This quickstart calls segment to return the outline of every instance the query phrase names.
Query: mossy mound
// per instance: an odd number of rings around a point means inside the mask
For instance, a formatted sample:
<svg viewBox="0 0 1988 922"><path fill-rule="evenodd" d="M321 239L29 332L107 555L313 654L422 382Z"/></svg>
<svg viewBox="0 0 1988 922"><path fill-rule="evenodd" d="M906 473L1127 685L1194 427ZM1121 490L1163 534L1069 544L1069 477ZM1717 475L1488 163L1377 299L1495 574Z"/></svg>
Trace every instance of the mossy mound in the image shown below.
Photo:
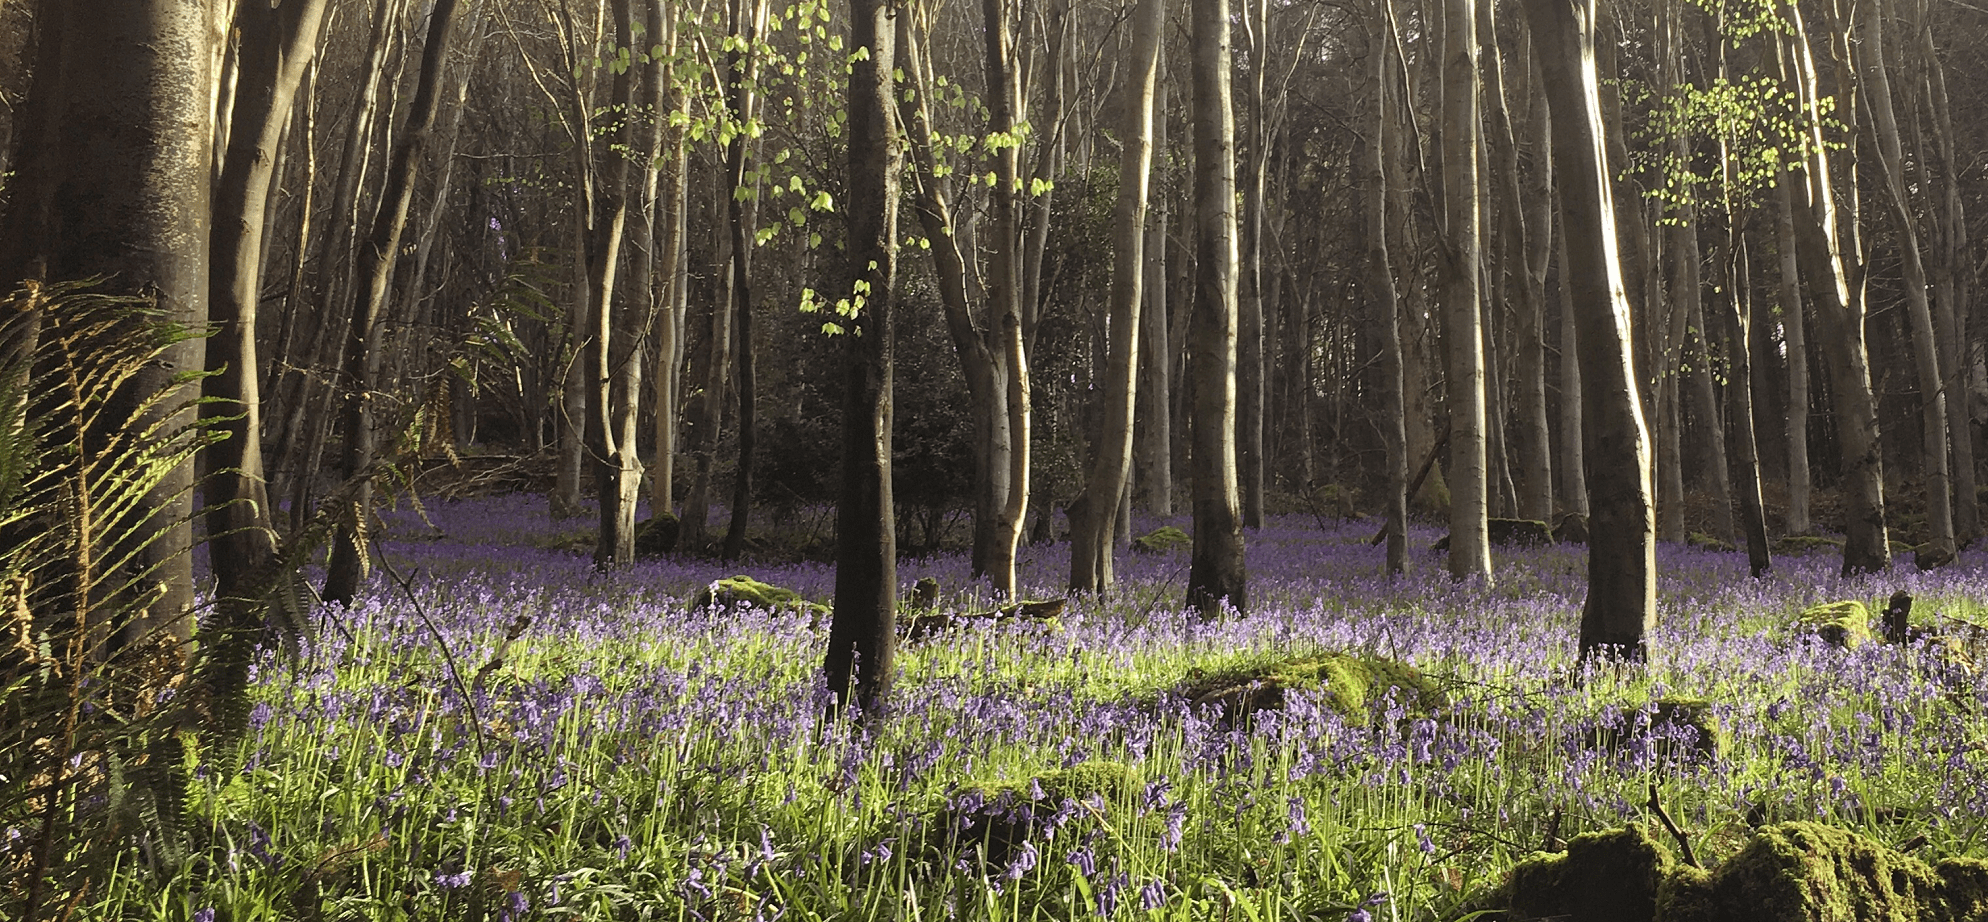
<svg viewBox="0 0 1988 922"><path fill-rule="evenodd" d="M1847 600L1817 605L1806 609L1797 616L1796 627L1800 632L1818 637L1833 646L1848 649L1856 648L1871 640L1869 612L1863 602L1854 600Z"/></svg>
<svg viewBox="0 0 1988 922"><path fill-rule="evenodd" d="M1356 509L1357 490L1334 482L1316 487L1310 491L1310 500L1315 510L1334 515L1342 519L1349 519L1358 517Z"/></svg>
<svg viewBox="0 0 1988 922"><path fill-rule="evenodd" d="M1331 652L1277 661L1250 664L1209 674L1192 675L1176 689L1197 709L1220 707L1225 721L1237 721L1264 710L1281 710L1290 689L1320 693L1325 704L1350 719L1365 722L1374 706L1384 700L1391 688L1410 712L1426 714L1447 704L1447 694L1440 685L1412 666L1388 659Z"/></svg>
<svg viewBox="0 0 1988 922"><path fill-rule="evenodd" d="M681 529L678 517L668 512L663 512L636 525L635 553L638 558L663 556L675 551Z"/></svg>
<svg viewBox="0 0 1988 922"><path fill-rule="evenodd" d="M1145 535L1134 538L1132 542L1132 550L1148 553L1167 553L1175 550L1191 548L1192 544L1191 536L1176 526L1163 526Z"/></svg>
<svg viewBox="0 0 1988 922"><path fill-rule="evenodd" d="M829 613L828 606L808 600L791 590L761 582L745 574L729 578L719 579L698 590L690 600L689 606L693 611L713 607L728 609L751 607L771 610L792 609L804 612L816 618L826 617Z"/></svg>
<svg viewBox="0 0 1988 922"><path fill-rule="evenodd" d="M1649 714L1647 725L1647 742L1659 759L1699 763L1715 761L1725 754L1729 736L1714 710L1712 703L1703 699L1679 696L1667 696L1658 700ZM1584 745L1597 750L1613 751L1623 748L1627 742L1645 739L1639 727L1642 719L1632 713L1629 717L1631 730L1626 730L1619 726L1600 726L1585 731L1581 738Z"/></svg>
<svg viewBox="0 0 1988 922"><path fill-rule="evenodd" d="M1810 822L1792 822L1759 827L1747 845L1710 873L1681 864L1640 825L1577 837L1563 854L1537 854L1516 865L1497 897L1516 919L1563 919L1569 922L1988 922L1988 862L1952 858L1931 865L1847 830Z"/></svg>
<svg viewBox="0 0 1988 922"><path fill-rule="evenodd" d="M1143 790L1143 778L1127 764L1113 761L1092 761L1013 782L984 782L961 785L924 823L923 859L943 867L977 847L988 868L1005 867L1021 844L1045 830L1073 823L1096 823L1100 813L1109 814L1117 805L1129 802Z"/></svg>
<svg viewBox="0 0 1988 922"><path fill-rule="evenodd" d="M1654 841L1639 824L1620 829L1576 836L1563 854L1535 854L1514 867L1501 897L1513 919L1562 919L1571 922L1654 922L1660 890L1680 872L1680 865L1662 844Z"/></svg>
<svg viewBox="0 0 1988 922"><path fill-rule="evenodd" d="M1844 541L1839 538L1809 535L1787 535L1774 541L1773 550L1777 553L1787 555L1797 555L1813 553L1821 551L1841 551Z"/></svg>
<svg viewBox="0 0 1988 922"><path fill-rule="evenodd" d="M1687 545L1701 549L1726 552L1737 551L1736 546L1730 542L1708 533L1700 532L1690 532L1686 540Z"/></svg>

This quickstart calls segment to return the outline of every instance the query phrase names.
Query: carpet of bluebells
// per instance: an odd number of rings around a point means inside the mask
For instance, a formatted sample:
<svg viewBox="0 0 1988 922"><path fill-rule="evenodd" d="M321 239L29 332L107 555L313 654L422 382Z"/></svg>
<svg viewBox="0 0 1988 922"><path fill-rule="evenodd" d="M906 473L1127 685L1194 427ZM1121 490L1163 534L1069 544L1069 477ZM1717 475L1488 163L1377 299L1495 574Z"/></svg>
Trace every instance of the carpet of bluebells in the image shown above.
<svg viewBox="0 0 1988 922"><path fill-rule="evenodd" d="M1559 838L1645 818L1650 786L1709 863L1739 847L1751 822L1824 818L1893 844L1925 835L1921 856L1988 855L1988 688L1926 644L1836 649L1793 630L1793 615L1814 602L1858 598L1876 610L1899 588L1918 597L1917 619L1988 622L1988 552L1975 548L1949 569L1840 580L1834 554L1780 558L1767 579L1749 579L1743 555L1670 546L1660 549L1660 623L1646 668L1580 670L1573 654L1586 554L1579 545L1497 553L1495 585L1454 583L1419 528L1408 577L1388 578L1372 522L1286 517L1249 534L1250 612L1207 622L1179 612L1188 555L1121 555L1119 592L1101 602L1074 600L1055 622L1011 621L951 631L903 648L892 713L859 728L823 720L825 626L796 611L687 610L686 598L713 579L743 572L827 602L833 573L825 564L750 565L679 559L598 574L585 555L547 546L585 521L553 523L538 497L471 500L391 513L384 554L405 585L381 575L353 611L327 610L300 663L264 660L244 769L225 778L203 771L194 809L212 856L163 881L133 869L96 894L102 919L921 919L1459 919L1517 860ZM1447 685L1449 705L1421 714L1389 695L1351 716L1296 693L1283 709L1240 723L1190 706L1173 692L1192 671L1323 650L1405 660ZM1730 742L1712 758L1650 732L1656 700L1670 694L1708 699ZM936 578L946 610L985 610L960 555L904 560L899 579ZM1101 761L1124 765L1129 783L1043 801L1046 773ZM1068 546L1027 547L1020 565L1029 596L1060 595ZM975 817L1035 810L1023 826L976 823Z"/></svg>

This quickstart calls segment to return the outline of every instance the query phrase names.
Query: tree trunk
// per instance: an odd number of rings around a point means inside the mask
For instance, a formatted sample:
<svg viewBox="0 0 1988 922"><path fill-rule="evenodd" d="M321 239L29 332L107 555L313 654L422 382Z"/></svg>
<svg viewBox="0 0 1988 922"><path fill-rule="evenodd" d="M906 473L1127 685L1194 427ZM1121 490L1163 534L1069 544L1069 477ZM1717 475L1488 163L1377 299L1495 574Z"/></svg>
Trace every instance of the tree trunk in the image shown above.
<svg viewBox="0 0 1988 922"><path fill-rule="evenodd" d="M379 325L413 194L415 167L432 133L438 108L440 77L453 27L462 10L457 0L438 0L431 14L416 92L404 134L395 149L367 245L359 249L360 275L370 283L352 307L343 367L347 391L343 411L345 438L343 473L347 479L369 475L374 461L373 386L379 370ZM349 607L365 574L369 556L363 545L365 538L364 518L370 515L371 489L363 484L355 489L353 502L337 529L322 597Z"/></svg>
<svg viewBox="0 0 1988 922"><path fill-rule="evenodd" d="M1924 99L1930 114L1930 131L1918 133L1921 147L1926 133L1932 136L1940 167L1936 184L1941 191L1936 206L1932 208L1935 244L1930 248L1934 314L1940 327L1941 365L1947 381L1948 428L1953 447L1954 511L1957 540L1970 542L1982 534L1968 375L1972 354L1967 331L1968 302L1962 295L1968 239L1945 77L1934 43L1930 17L1926 15L1926 3L1922 0L1918 7L1918 45L1925 66ZM1919 159L1923 165L1929 159L1922 153Z"/></svg>
<svg viewBox="0 0 1988 922"><path fill-rule="evenodd" d="M1243 525L1262 527L1266 468L1264 432L1266 384L1265 312L1263 297L1262 242L1266 193L1267 149L1272 136L1266 118L1264 74L1269 63L1268 0L1241 0L1243 7L1240 17L1248 41L1250 64L1244 92L1244 114L1248 143L1242 166L1239 287L1237 446Z"/></svg>
<svg viewBox="0 0 1988 922"><path fill-rule="evenodd" d="M1789 47L1793 78L1784 70L1784 81L1794 85L1810 122L1812 155L1802 164L1802 182L1790 186L1801 275L1808 280L1830 378L1841 464L1845 538L1842 572L1846 575L1877 572L1889 568L1890 554L1885 514L1883 472L1876 403L1871 384L1864 329L1865 306L1861 281L1853 288L1837 236L1838 216L1820 124L1822 112L1813 61L1800 12L1791 6L1789 15L1796 29Z"/></svg>
<svg viewBox="0 0 1988 922"><path fill-rule="evenodd" d="M1727 465L1731 471L1740 529L1748 555L1752 577L1763 577L1771 565L1760 482L1761 477L1758 447L1753 422L1750 343L1752 323L1747 253L1729 207L1728 212L1728 238L1720 253L1724 291L1720 299L1730 364L1726 387Z"/></svg>
<svg viewBox="0 0 1988 922"><path fill-rule="evenodd" d="M1231 40L1228 0L1191 0L1195 229L1196 276L1189 338L1193 404L1191 427L1193 494L1193 546L1186 596L1187 605L1209 616L1219 614L1225 605L1239 612L1248 608L1235 437L1237 358L1239 315L1237 280L1237 217L1235 211L1235 132L1230 83Z"/></svg>
<svg viewBox="0 0 1988 922"><path fill-rule="evenodd" d="M315 53L327 0L295 0L277 8L251 3L240 6L236 22L240 77L230 119L230 139L215 186L210 241L212 272L208 280L208 318L216 330L207 347L210 376L203 383L204 396L222 402L215 427L228 435L210 448L211 475L205 487L211 565L224 611L237 611L251 602L256 574L276 552L262 458L261 371L255 334L268 203L282 136L297 91Z"/></svg>
<svg viewBox="0 0 1988 922"><path fill-rule="evenodd" d="M1446 340L1448 344L1448 395L1451 429L1449 474L1451 491L1449 570L1454 577L1491 579L1488 527L1489 481L1487 463L1486 373L1481 302L1482 248L1480 237L1481 199L1478 169L1480 84L1478 76L1475 4L1486 0L1445 0L1443 51L1442 149L1446 264L1443 284Z"/></svg>
<svg viewBox="0 0 1988 922"><path fill-rule="evenodd" d="M1808 450L1809 378L1805 313L1801 290L1793 209L1790 197L1791 176L1783 176L1776 186L1776 237L1779 260L1781 312L1788 372L1788 407L1786 427L1788 450L1788 510L1787 529L1790 534L1801 535L1811 533L1810 506L1811 477Z"/></svg>
<svg viewBox="0 0 1988 922"><path fill-rule="evenodd" d="M598 569L632 565L641 468L632 431L627 431L639 392L640 346L632 324L617 317L617 303L630 300L616 290L629 211L627 156L634 150L633 118L625 114L601 132L602 139L581 145L592 187L587 212L588 318L584 348L587 403L586 442L599 504L599 525L593 560ZM631 113L635 98L635 64L617 69L611 81L609 104L612 112ZM632 47L637 42L631 0L611 0L615 47ZM638 377L632 384L625 377L632 369ZM621 303L620 313L633 313L628 305Z"/></svg>
<svg viewBox="0 0 1988 922"><path fill-rule="evenodd" d="M1630 344L1629 309L1619 268L1610 179L1612 173L1605 153L1594 56L1595 0L1525 0L1550 105L1555 171L1562 187L1562 220L1568 245L1567 278L1562 281L1573 288L1582 375L1589 499L1592 516L1588 561L1589 588L1582 612L1579 646L1582 656L1643 658L1647 636L1655 624L1655 529L1648 433L1643 420Z"/></svg>
<svg viewBox="0 0 1988 922"><path fill-rule="evenodd" d="M1124 495L1132 460L1142 290L1146 264L1143 250L1152 149L1153 100L1164 21L1163 0L1142 0L1136 10L1129 59L1131 70L1126 87L1125 129L1113 223L1113 272L1109 318L1109 351L1104 379L1105 406L1093 444L1095 455L1083 498L1073 505L1071 528L1071 590L1099 594L1112 587L1119 498Z"/></svg>
<svg viewBox="0 0 1988 922"><path fill-rule="evenodd" d="M1585 470L1585 423L1577 317L1571 281L1573 272L1564 217L1554 240L1560 275L1558 284L1560 376L1560 458L1556 468L1560 476L1560 508L1583 517L1591 516ZM1561 214L1565 214L1564 190L1556 187L1555 198Z"/></svg>
<svg viewBox="0 0 1988 922"><path fill-rule="evenodd" d="M723 560L736 560L743 552L752 499L752 470L756 445L756 382L752 328L753 312L750 279L756 209L749 203L757 199L758 182L749 178L751 136L741 129L726 150L726 166L729 182L728 216L732 241L732 288L738 406L737 460L734 476L730 519L721 550ZM733 117L743 126L756 117L758 68L755 59L743 52L734 52L728 60L729 94ZM738 19L733 30L750 48L766 25L767 7L765 0L735 0ZM739 191L751 188L755 194L743 199Z"/></svg>
<svg viewBox="0 0 1988 922"><path fill-rule="evenodd" d="M1143 248L1145 273L1140 318L1142 379L1137 389L1138 466L1139 497L1142 508L1153 515L1164 517L1173 515L1173 500L1171 402L1174 349L1168 337L1167 240L1170 196L1162 195L1158 204L1150 209ZM1152 127L1154 149L1163 152L1171 150L1167 142L1166 81L1160 80L1155 84ZM1164 61L1164 42L1157 51Z"/></svg>
<svg viewBox="0 0 1988 922"><path fill-rule="evenodd" d="M1367 208L1367 272L1382 343L1380 424L1386 456L1385 531L1387 572L1398 575L1405 572L1408 470L1407 443L1398 298L1388 249L1387 190L1388 186L1386 146L1395 107L1391 98L1394 79L1393 41L1383 39L1376 57L1377 113L1373 140L1366 145L1368 156L1362 160ZM1391 38L1393 23L1385 23Z"/></svg>
<svg viewBox="0 0 1988 922"><path fill-rule="evenodd" d="M984 292L993 316L990 328L999 357L997 386L1002 392L1002 419L984 418L981 446L987 470L1002 476L987 478L976 508L972 564L974 575L987 577L996 596L1013 597L1018 590L1014 561L1028 510L1031 439L1030 384L1026 357L1020 267L1018 149L1010 143L992 152L994 184L991 193L990 259ZM1006 0L981 0L989 134L1012 136L1016 129L1019 94L1013 72L1014 51Z"/></svg>
<svg viewBox="0 0 1988 922"><path fill-rule="evenodd" d="M167 321L199 329L207 320L214 124L212 38L205 5L169 0L64 0L41 5L37 13L37 66L25 105L0 250L0 271L10 294L23 282L62 282L104 277L94 292L153 299ZM178 465L131 510L98 510L101 524L128 530L103 536L102 560L125 562L88 592L92 616L130 606L128 619L115 626L109 648L184 640L192 634L195 593L191 554L193 466ZM129 419L164 434L179 433L193 422L193 411L179 376L205 368L205 341L195 336L169 348L120 387L82 436L96 450L118 438ZM175 445L145 446L169 457L188 435L172 435ZM146 402L174 393L141 417Z"/></svg>
<svg viewBox="0 0 1988 922"><path fill-rule="evenodd" d="M687 236L688 131L673 121L679 113L688 122L690 96L667 71L678 47L679 35L673 14L666 16L662 0L650 0L648 7L649 29L662 49L663 60L652 62L650 103L656 107L655 146L658 168L649 170L645 184L646 210L655 223L652 292L656 345L652 400L656 412L651 471L651 516L658 516L673 511L677 442L681 355L683 350L685 287L679 279Z"/></svg>
<svg viewBox="0 0 1988 922"><path fill-rule="evenodd" d="M852 60L848 99L850 203L849 217L851 288L867 285L861 310L849 323L845 343L845 400L842 428L843 467L838 502L834 609L825 664L827 683L840 708L855 704L860 714L876 715L887 697L894 671L896 588L896 547L892 491L892 316L896 267L895 230L899 171L892 108L895 47L889 0L854 0L851 44L870 53Z"/></svg>
<svg viewBox="0 0 1988 922"><path fill-rule="evenodd" d="M1715 360L1703 303L1702 254L1698 238L1699 216L1697 208L1688 202L1682 210L1681 223L1672 226L1673 254L1675 273L1673 292L1676 309L1682 312L1686 339L1679 344L1684 366L1678 370L1683 401L1680 409L1690 412L1688 432L1697 442L1695 455L1704 459L1701 488L1709 494L1712 518L1707 528L1720 539L1729 540L1734 536L1731 507L1732 493L1726 463L1727 454L1719 407L1712 380L1712 365Z"/></svg>
<svg viewBox="0 0 1988 922"><path fill-rule="evenodd" d="M1871 116L1867 123L1875 137L1880 171L1897 219L1902 270L1915 371L1918 379L1921 413L1924 499L1929 530L1929 559L1951 559L1956 549L1947 428L1947 392L1932 307L1929 302L1916 218L1904 173L1904 158L1884 52L1884 38L1878 5L1863 2L1855 8L1861 95Z"/></svg>

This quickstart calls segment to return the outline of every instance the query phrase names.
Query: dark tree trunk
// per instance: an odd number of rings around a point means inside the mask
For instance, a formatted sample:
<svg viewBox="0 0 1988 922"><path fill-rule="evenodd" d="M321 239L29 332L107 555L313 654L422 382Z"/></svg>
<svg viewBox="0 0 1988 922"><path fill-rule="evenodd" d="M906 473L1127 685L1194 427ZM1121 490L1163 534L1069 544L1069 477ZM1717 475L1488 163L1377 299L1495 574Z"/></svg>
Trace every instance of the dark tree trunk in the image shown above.
<svg viewBox="0 0 1988 922"><path fill-rule="evenodd" d="M863 714L874 715L885 701L894 672L896 588L896 546L892 488L892 318L896 262L894 241L899 168L893 118L894 27L889 0L854 0L852 44L871 53L852 62L849 93L850 259L852 292L860 281L868 286L860 312L845 325L845 401L842 428L843 467L837 514L837 561L834 608L825 667L828 685L840 706L857 705Z"/></svg>
<svg viewBox="0 0 1988 922"><path fill-rule="evenodd" d="M352 307L344 359L343 380L346 391L342 415L346 442L342 468L346 478L366 476L374 462L373 389L380 365L379 319L384 308L413 194L415 168L432 134L438 109L440 79L450 38L462 9L457 0L438 0L432 12L418 80L406 130L395 149L368 243L359 250L361 277L369 283ZM353 504L336 533L322 598L349 606L365 574L368 554L361 544L364 540L363 517L370 515L371 489L362 483L354 491Z"/></svg>

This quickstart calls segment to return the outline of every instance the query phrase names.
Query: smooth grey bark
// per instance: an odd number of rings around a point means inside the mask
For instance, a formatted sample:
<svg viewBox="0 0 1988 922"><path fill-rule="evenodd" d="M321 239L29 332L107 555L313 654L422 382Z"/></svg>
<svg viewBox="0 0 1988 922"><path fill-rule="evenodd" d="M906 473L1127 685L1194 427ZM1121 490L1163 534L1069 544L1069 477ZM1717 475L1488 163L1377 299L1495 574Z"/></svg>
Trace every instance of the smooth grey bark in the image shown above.
<svg viewBox="0 0 1988 922"><path fill-rule="evenodd" d="M1125 123L1113 224L1113 270L1108 319L1108 355L1104 377L1105 405L1093 443L1094 457L1082 500L1072 506L1070 587L1074 592L1106 592L1113 584L1113 556L1117 543L1119 498L1125 495L1132 463L1140 329L1140 308L1146 264L1144 250L1148 191L1152 160L1153 106L1165 12L1163 0L1142 0L1135 11L1129 58L1130 75L1125 87Z"/></svg>
<svg viewBox="0 0 1988 922"><path fill-rule="evenodd" d="M1643 658L1647 636L1655 625L1655 520L1648 433L1637 391L1629 307L1620 271L1609 161L1605 151L1595 63L1595 0L1525 0L1550 105L1555 171L1562 189L1561 214L1569 255L1565 283L1572 287L1580 351L1591 523L1588 562L1588 591L1582 610L1579 647L1582 656Z"/></svg>
<svg viewBox="0 0 1988 922"><path fill-rule="evenodd" d="M235 22L240 77L231 107L229 143L215 184L209 242L212 269L208 282L208 318L215 331L206 348L210 376L203 381L203 396L217 400L218 417L210 423L227 436L210 448L208 482L204 485L211 565L224 611L238 611L258 591L252 582L276 549L262 456L261 368L255 335L269 201L284 133L298 89L315 54L327 0L293 0L276 8L251 2L240 7Z"/></svg>
<svg viewBox="0 0 1988 922"><path fill-rule="evenodd" d="M1808 450L1809 376L1807 349L1807 325L1799 270L1793 208L1790 196L1790 182L1784 177L1776 186L1776 243L1779 257L1781 316L1787 357L1788 407L1785 436L1787 441L1788 466L1787 483L1788 497L1787 528L1790 534L1803 535L1813 531L1810 515L1811 474Z"/></svg>
<svg viewBox="0 0 1988 922"><path fill-rule="evenodd" d="M1917 376L1921 411L1923 492L1931 553L1921 559L1951 559L1956 549L1949 456L1947 389L1933 309L1928 297L1928 284L1913 201L1906 185L1904 157L1884 48L1881 7L1868 2L1855 5L1854 28L1858 37L1859 89L1870 117L1866 124L1875 138L1879 172L1898 227L1901 264L1914 365Z"/></svg>
<svg viewBox="0 0 1988 922"><path fill-rule="evenodd" d="M1163 195L1150 205L1143 251L1145 261L1141 313L1141 380L1137 390L1138 411L1136 424L1138 433L1137 479L1140 507L1157 516L1173 515L1172 435L1171 416L1174 351L1168 338L1167 249L1170 196ZM1154 89L1153 147L1164 157L1168 151L1166 110L1167 83L1160 79ZM1157 49L1163 61L1165 49Z"/></svg>
<svg viewBox="0 0 1988 922"><path fill-rule="evenodd" d="M996 386L1002 391L1002 419L990 418L991 404L982 409L980 450L985 454L984 467L992 476L985 478L976 503L971 566L975 577L985 577L996 596L1013 597L1018 588L1014 562L1028 511L1032 420L1029 372L1026 353L1020 250L1018 144L1003 144L991 154L994 185L990 195L989 260L983 290L992 316L988 327L1000 356ZM1015 51L1007 0L982 0L983 54L989 134L1014 136L1021 102L1014 72Z"/></svg>
<svg viewBox="0 0 1988 922"><path fill-rule="evenodd" d="M1682 313L1685 339L1678 344L1683 367L1678 370L1683 410L1689 410L1690 427L1679 427L1684 434L1692 437L1704 462L1702 487L1711 499L1709 531L1724 541L1733 539L1732 497L1722 416L1712 380L1712 365L1716 360L1704 303L1699 211L1694 204L1687 202L1681 210L1680 223L1672 226L1673 288L1674 308Z"/></svg>
<svg viewBox="0 0 1988 922"><path fill-rule="evenodd" d="M38 9L36 67L18 131L20 139L0 247L0 268L10 295L22 282L65 282L104 277L96 292L151 299L169 321L196 328L207 321L214 120L211 109L214 49L205 5L173 0L63 0ZM120 529L99 552L114 569L89 591L93 613L135 605L129 620L115 626L111 647L156 643L169 650L192 634L195 587L191 562L193 467L190 463L176 468L132 510L97 510ZM171 347L107 400L101 422L82 436L95 447L108 443L137 412L158 393L187 393L174 377L204 368L204 339L194 338ZM193 409L171 399L139 423L176 433L193 422Z"/></svg>
<svg viewBox="0 0 1988 922"><path fill-rule="evenodd" d="M852 60L848 98L850 205L849 215L851 291L866 285L860 312L845 325L845 400L842 424L843 464L838 498L835 597L825 664L828 685L840 708L854 704L862 715L876 715L886 700L894 673L896 591L896 546L892 488L892 332L896 270L895 230L900 172L894 126L895 17L889 0L854 0L851 45L870 52Z"/></svg>
<svg viewBox="0 0 1988 922"><path fill-rule="evenodd" d="M1559 270L1557 299L1559 311L1558 347L1560 356L1559 459L1556 468L1560 483L1559 504L1562 510L1585 517L1591 516L1585 467L1585 421L1576 307L1571 282L1571 260L1563 218L1554 238ZM1556 185L1554 202L1563 215L1566 207L1559 201L1565 192Z"/></svg>
<svg viewBox="0 0 1988 922"><path fill-rule="evenodd" d="M621 256L631 213L628 157L635 143L636 64L617 69L610 82L609 117L616 120L595 140L590 129L581 150L586 202L587 322L583 344L587 404L584 440L599 503L598 534L592 561L599 569L626 566L634 562L636 511L642 471L633 427L640 390L641 346L639 327L625 316L634 313L618 289ZM615 46L633 48L637 41L631 0L610 0ZM590 113L582 113L579 123L591 129Z"/></svg>
<svg viewBox="0 0 1988 922"><path fill-rule="evenodd" d="M1810 155L1800 164L1800 175L1786 174L1795 226L1798 262L1813 304L1830 383L1841 460L1840 487L1844 500L1843 574L1874 573L1890 567L1890 547L1885 512L1882 458L1864 329L1866 306L1860 272L1854 285L1838 235L1839 216L1821 129L1821 97L1806 29L1798 10L1791 7L1788 14L1795 27L1784 57L1784 81L1794 86L1808 123Z"/></svg>
<svg viewBox="0 0 1988 922"><path fill-rule="evenodd" d="M1239 299L1237 440L1238 470L1244 527L1262 527L1266 473L1265 436L1267 357L1262 253L1268 156L1272 133L1266 117L1265 74L1270 62L1269 0L1240 0L1243 8L1238 18L1246 35L1250 65L1243 95L1243 123L1247 129L1247 146L1240 164L1242 172L1238 294Z"/></svg>
<svg viewBox="0 0 1988 922"><path fill-rule="evenodd" d="M342 412L345 441L342 472L347 479L361 476L374 464L373 387L380 368L379 326L413 195L415 168L433 131L438 108L440 76L452 33L463 9L457 0L438 0L432 11L418 81L407 124L389 162L386 183L367 243L359 249L360 276L369 283L351 309L344 356L343 380L346 390ZM370 515L371 488L363 482L355 487L353 503L336 530L322 598L350 606L365 575L369 553L360 545L365 539L363 517Z"/></svg>
<svg viewBox="0 0 1988 922"><path fill-rule="evenodd" d="M1443 91L1441 136L1446 260L1442 278L1445 336L1448 346L1448 399L1451 422L1449 478L1451 491L1449 568L1453 577L1492 579L1488 531L1489 496L1487 395L1481 284L1482 275L1481 196L1478 156L1481 134L1478 53L1475 4L1489 0L1445 0L1441 65Z"/></svg>
<svg viewBox="0 0 1988 922"><path fill-rule="evenodd" d="M648 288L655 346L651 400L654 409L650 504L652 517L673 512L681 358L683 348L685 289L679 280L687 236L688 132L684 125L672 123L678 113L688 123L690 96L668 71L678 47L679 33L673 11L661 0L646 0L648 31L660 51L662 59L651 61L645 100L655 110L650 132L650 166L645 171L642 211L649 226L650 247Z"/></svg>
<svg viewBox="0 0 1988 922"><path fill-rule="evenodd" d="M1403 371L1398 296L1389 255L1387 208L1387 143L1395 107L1393 100L1393 41L1382 40L1376 58L1377 113L1372 141L1365 143L1367 156L1362 159L1367 209L1367 278L1382 344L1380 369L1381 391L1380 425L1386 457L1385 528L1385 558L1388 573L1403 574L1407 565L1406 540L1408 465Z"/></svg>
<svg viewBox="0 0 1988 922"><path fill-rule="evenodd" d="M1729 374L1725 391L1728 458L1724 459L1732 474L1736 518L1748 555L1751 575L1757 578L1766 574L1771 565L1761 488L1761 467L1753 417L1750 348L1753 322L1747 251L1729 207L1727 240L1722 244L1719 261L1724 280L1719 301L1729 360Z"/></svg>
<svg viewBox="0 0 1988 922"><path fill-rule="evenodd" d="M1189 334L1193 408L1190 425L1193 502L1193 545L1186 595L1187 605L1207 615L1248 608L1235 436L1237 357L1239 316L1237 266L1239 260L1235 186L1235 129L1230 82L1231 40L1228 0L1190 0L1193 106L1195 283Z"/></svg>
<svg viewBox="0 0 1988 922"><path fill-rule="evenodd" d="M1982 535L1970 391L1967 384L1974 353L1968 334L1969 301L1965 295L1968 231L1955 152L1952 111L1943 67L1933 40L1933 28L1925 0L1916 6L1918 30L1915 43L1924 72L1922 99L1928 113L1927 130L1914 133L1923 165L1932 161L1923 150L1926 137L1931 136L1939 165L1936 184L1940 191L1932 207L1933 243L1929 246L1934 310L1940 329L1941 365L1947 384L1948 431L1952 442L1954 513L1957 541L1970 542Z"/></svg>

